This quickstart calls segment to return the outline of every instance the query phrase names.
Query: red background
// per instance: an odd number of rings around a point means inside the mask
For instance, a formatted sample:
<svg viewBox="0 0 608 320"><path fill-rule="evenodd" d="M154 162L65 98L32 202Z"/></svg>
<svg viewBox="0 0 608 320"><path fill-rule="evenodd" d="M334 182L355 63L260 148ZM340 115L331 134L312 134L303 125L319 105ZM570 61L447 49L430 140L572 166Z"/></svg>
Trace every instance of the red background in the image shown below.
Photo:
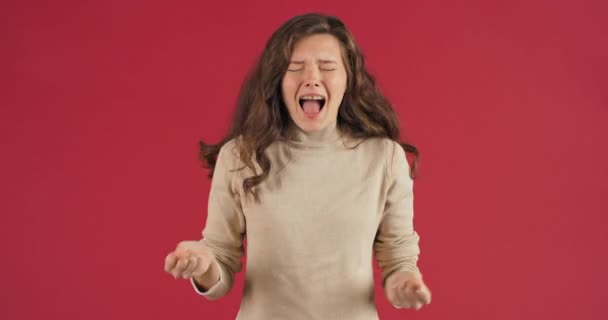
<svg viewBox="0 0 608 320"><path fill-rule="evenodd" d="M433 293L433 302L419 311L392 309L377 285L377 302L381 319L607 319L608 311L603 307L607 282L608 110L608 24L605 19L608 6L602 1L376 1L364 3L313 1L189 2L122 1L17 1L2 5L1 113L2 283L0 306L2 319L234 319L240 301L244 273L238 274L236 286L223 300L211 302L195 294L187 281L174 279L163 271L164 257L182 239L199 239L205 221L209 181L197 160L197 140L216 142L226 132L240 83L274 29L293 15L311 11L329 12L344 20L365 53L369 67L400 116L404 136L421 150L420 177L415 183L415 225L421 236L420 266Z"/></svg>

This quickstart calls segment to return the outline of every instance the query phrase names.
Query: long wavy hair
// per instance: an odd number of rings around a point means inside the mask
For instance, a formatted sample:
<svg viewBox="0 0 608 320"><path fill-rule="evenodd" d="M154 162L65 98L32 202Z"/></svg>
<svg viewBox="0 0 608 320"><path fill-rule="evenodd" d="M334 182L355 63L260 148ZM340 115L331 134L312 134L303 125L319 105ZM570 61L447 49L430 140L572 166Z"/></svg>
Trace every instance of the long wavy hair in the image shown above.
<svg viewBox="0 0 608 320"><path fill-rule="evenodd" d="M265 151L274 141L286 139L287 130L292 121L282 99L281 81L286 72L294 45L299 39L316 34L331 34L338 40L341 46L342 57L347 73L347 86L337 116L337 127L344 133L356 139L365 139L375 137L386 137L400 144L405 151L415 155L410 171L411 178L415 180L419 151L414 146L400 140L400 131L398 119L390 103L381 93L373 76L366 70L363 54L342 21L335 17L316 13L311 13L293 17L278 28L267 42L259 59L242 84L237 101L236 108L228 134L218 144L210 144L200 141L199 157L204 168L212 169L207 177L212 178L218 154L222 146L230 140L235 139L240 159L255 175L243 180L242 186L245 193L250 193L259 203L259 197L254 187L268 178L271 166L271 162ZM254 161L258 163L262 173L256 172Z"/></svg>

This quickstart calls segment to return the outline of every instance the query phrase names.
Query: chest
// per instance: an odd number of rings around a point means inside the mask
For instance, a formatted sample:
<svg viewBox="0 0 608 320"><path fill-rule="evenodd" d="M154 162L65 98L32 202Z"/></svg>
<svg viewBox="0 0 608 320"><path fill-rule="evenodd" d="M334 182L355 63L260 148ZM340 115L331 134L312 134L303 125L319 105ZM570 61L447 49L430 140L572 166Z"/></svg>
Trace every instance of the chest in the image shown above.
<svg viewBox="0 0 608 320"><path fill-rule="evenodd" d="M273 163L269 178L256 187L262 199L260 203L250 202L242 206L247 223L247 236L267 239L271 242L290 239L304 245L311 239L328 242L338 239L351 239L360 235L373 236L377 229L385 199L385 164L382 157L375 158L355 151L345 152L330 156L295 156L291 159L281 158L270 159Z"/></svg>

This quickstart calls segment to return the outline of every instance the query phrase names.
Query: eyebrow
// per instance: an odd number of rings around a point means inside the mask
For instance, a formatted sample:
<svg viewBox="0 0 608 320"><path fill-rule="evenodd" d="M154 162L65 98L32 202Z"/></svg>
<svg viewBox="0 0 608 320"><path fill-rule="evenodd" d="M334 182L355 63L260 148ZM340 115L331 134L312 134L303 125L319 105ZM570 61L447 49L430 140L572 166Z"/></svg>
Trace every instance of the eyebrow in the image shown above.
<svg viewBox="0 0 608 320"><path fill-rule="evenodd" d="M317 59L318 62L324 64L333 63L337 64L337 61L330 59ZM300 60L290 60L289 62L293 64L304 64L304 61Z"/></svg>

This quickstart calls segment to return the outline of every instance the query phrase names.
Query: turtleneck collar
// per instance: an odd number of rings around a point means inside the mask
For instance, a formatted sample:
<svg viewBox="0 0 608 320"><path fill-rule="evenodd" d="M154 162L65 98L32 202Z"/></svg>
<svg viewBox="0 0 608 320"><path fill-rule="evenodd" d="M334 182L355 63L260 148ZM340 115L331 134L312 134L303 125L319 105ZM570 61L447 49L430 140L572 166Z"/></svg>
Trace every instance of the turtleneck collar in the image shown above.
<svg viewBox="0 0 608 320"><path fill-rule="evenodd" d="M332 149L342 142L342 133L335 122L329 124L325 127L318 131L310 132L306 132L294 123L291 124L287 131L287 139L290 144L297 149Z"/></svg>

